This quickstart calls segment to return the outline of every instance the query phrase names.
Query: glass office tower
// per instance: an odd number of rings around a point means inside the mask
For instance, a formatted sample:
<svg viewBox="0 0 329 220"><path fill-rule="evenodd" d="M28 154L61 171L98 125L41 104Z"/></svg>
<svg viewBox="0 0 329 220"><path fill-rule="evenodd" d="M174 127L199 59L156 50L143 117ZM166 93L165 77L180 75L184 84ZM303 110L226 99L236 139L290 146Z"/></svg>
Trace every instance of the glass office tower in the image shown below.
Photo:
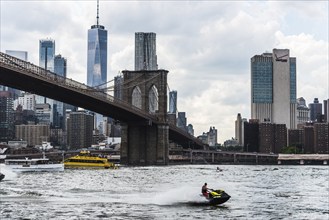
<svg viewBox="0 0 329 220"><path fill-rule="evenodd" d="M103 25L99 25L99 5L97 0L97 21L96 25L92 25L88 31L87 60L87 85L93 87L100 89L104 89L108 86L106 85L107 79L107 29L106 31ZM103 122L103 116L99 114L95 114L95 118L94 125L99 131L102 135L104 132L104 126L108 126ZM106 92L106 90L103 91Z"/></svg>
<svg viewBox="0 0 329 220"><path fill-rule="evenodd" d="M50 39L44 39L39 41L39 66L52 72L54 72L54 68L55 48L55 41ZM36 98L36 103L39 104L50 103L52 106L52 100L48 99L48 101L45 97L37 95Z"/></svg>
<svg viewBox="0 0 329 220"><path fill-rule="evenodd" d="M105 83L107 82L107 30L104 29L104 26L96 24L92 26L88 31L88 46L87 69L87 84L88 86L104 88L106 87Z"/></svg>
<svg viewBox="0 0 329 220"><path fill-rule="evenodd" d="M60 55L56 55L54 59L54 72L58 75L65 77L66 77L67 66L67 62L66 58L65 58Z"/></svg>
<svg viewBox="0 0 329 220"><path fill-rule="evenodd" d="M289 49L273 49L273 53L264 53L261 55L256 55L251 58L251 118L260 120L258 122L268 122L280 124L286 124L288 129L292 129L296 128L296 122L297 120L296 111L296 58L289 56Z"/></svg>
<svg viewBox="0 0 329 220"><path fill-rule="evenodd" d="M45 40L40 40L39 45L39 66L48 70L52 72L54 72L54 67L55 49L55 41L53 40L47 39Z"/></svg>

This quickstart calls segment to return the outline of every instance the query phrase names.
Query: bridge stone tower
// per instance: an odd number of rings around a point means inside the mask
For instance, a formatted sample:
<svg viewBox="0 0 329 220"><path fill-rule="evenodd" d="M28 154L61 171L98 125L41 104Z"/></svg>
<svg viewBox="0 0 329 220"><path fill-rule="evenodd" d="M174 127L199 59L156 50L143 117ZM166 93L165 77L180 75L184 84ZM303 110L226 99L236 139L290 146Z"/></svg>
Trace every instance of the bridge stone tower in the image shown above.
<svg viewBox="0 0 329 220"><path fill-rule="evenodd" d="M122 71L124 80L123 79L122 96L123 101L130 103L138 109L144 112L151 114L150 120L146 121L130 121L121 123L121 163L128 165L168 165L169 127L167 117L167 70L141 70L139 71Z"/></svg>

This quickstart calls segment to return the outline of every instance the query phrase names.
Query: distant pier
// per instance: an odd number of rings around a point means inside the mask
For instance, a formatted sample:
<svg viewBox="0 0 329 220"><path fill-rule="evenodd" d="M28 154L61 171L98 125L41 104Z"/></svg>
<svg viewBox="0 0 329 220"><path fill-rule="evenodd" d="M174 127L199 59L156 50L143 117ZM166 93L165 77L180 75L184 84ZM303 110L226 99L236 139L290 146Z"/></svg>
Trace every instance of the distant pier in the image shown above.
<svg viewBox="0 0 329 220"><path fill-rule="evenodd" d="M279 154L278 157L278 164L296 164L305 165L309 164L316 165L329 165L329 154Z"/></svg>

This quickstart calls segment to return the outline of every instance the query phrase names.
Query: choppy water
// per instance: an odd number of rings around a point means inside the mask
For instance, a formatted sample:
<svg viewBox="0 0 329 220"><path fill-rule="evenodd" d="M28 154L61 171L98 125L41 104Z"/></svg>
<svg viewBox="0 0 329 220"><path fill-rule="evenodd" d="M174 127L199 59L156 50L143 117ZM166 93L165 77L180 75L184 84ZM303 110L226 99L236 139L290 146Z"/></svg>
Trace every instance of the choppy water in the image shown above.
<svg viewBox="0 0 329 220"><path fill-rule="evenodd" d="M1 172L7 176L0 184L0 219L142 219L273 219L310 219L329 220L329 166L221 166L222 172L216 172L216 166L210 165L196 165L149 167L122 167L117 170L67 170L57 173L29 173L15 174L1 165ZM219 206L209 206L199 194L204 181L211 188L222 188L233 197L227 202Z"/></svg>

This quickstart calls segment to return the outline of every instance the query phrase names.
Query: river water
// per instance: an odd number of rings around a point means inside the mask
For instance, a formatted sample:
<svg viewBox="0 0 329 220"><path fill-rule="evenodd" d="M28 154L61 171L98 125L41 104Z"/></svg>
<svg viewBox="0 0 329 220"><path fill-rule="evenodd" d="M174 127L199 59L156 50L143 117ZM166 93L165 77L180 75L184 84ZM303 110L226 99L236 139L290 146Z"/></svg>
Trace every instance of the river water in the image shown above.
<svg viewBox="0 0 329 220"><path fill-rule="evenodd" d="M217 172L215 165L187 165L151 167L121 167L117 170L97 170L67 169L63 172L49 173L27 173L15 174L1 164L1 172L7 176L0 184L0 219L126 219L247 219L310 219L329 220L329 166L265 166L221 165L222 172ZM208 183L208 188L223 189L232 196L230 200L220 206L209 206L204 199L199 195L204 182Z"/></svg>

